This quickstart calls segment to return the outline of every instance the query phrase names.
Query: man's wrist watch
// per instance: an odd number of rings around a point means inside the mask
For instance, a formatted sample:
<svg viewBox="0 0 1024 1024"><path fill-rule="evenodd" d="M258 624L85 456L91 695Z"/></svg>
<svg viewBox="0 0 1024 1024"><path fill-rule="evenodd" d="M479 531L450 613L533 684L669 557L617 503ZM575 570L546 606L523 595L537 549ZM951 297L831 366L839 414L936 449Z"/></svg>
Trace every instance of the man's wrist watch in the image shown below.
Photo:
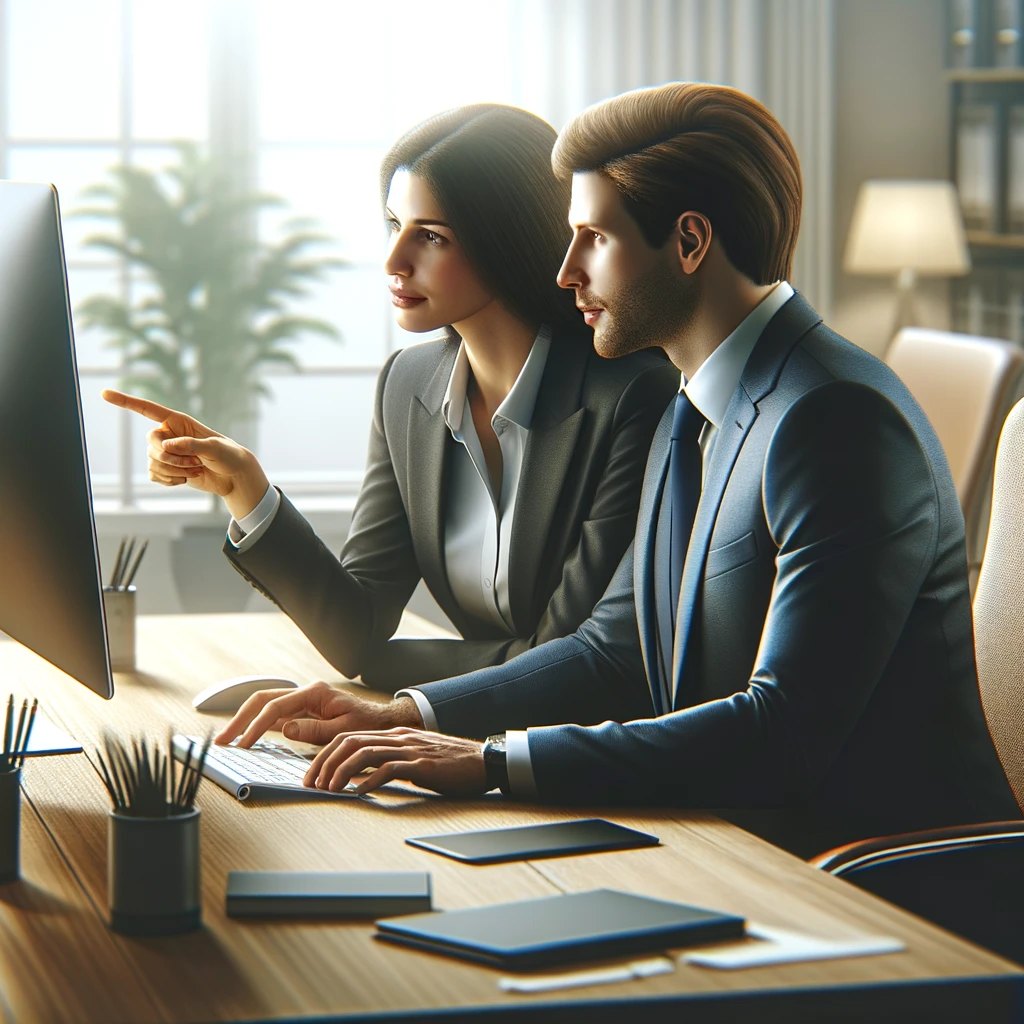
<svg viewBox="0 0 1024 1024"><path fill-rule="evenodd" d="M485 766L487 784L489 790L497 788L506 796L510 796L510 791L507 766L506 739L505 733L489 736L483 746L482 750Z"/></svg>

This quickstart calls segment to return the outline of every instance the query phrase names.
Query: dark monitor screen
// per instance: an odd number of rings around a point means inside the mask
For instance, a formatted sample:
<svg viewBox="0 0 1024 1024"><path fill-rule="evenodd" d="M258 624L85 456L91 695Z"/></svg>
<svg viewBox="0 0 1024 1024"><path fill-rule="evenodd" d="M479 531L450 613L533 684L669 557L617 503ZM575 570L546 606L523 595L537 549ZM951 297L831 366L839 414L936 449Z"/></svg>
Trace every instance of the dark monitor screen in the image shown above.
<svg viewBox="0 0 1024 1024"><path fill-rule="evenodd" d="M50 185L0 181L0 629L103 697L113 697L94 518L56 190Z"/></svg>

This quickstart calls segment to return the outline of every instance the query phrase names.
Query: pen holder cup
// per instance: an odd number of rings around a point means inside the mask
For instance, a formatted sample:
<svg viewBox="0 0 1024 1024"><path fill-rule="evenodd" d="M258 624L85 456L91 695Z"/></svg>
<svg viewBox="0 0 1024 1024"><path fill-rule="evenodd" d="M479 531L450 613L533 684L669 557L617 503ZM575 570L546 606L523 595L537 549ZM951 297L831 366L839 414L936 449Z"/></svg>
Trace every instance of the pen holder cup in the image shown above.
<svg viewBox="0 0 1024 1024"><path fill-rule="evenodd" d="M112 671L133 671L135 667L135 635L136 589L133 585L123 589L103 587L103 595L109 647Z"/></svg>
<svg viewBox="0 0 1024 1024"><path fill-rule="evenodd" d="M18 879L20 872L20 790L21 769L0 772L0 884Z"/></svg>
<svg viewBox="0 0 1024 1024"><path fill-rule="evenodd" d="M186 814L160 818L133 817L110 812L108 822L108 894L111 928L119 933L140 936L173 935L197 929L201 923L200 880L200 809L196 808Z"/></svg>

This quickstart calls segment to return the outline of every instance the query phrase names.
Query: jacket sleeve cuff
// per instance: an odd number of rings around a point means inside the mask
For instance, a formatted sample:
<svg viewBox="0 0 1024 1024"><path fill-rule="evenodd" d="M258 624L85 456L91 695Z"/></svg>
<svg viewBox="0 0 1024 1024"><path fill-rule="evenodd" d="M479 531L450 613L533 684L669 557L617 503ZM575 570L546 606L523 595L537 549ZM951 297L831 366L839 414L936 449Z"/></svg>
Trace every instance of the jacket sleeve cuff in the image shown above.
<svg viewBox="0 0 1024 1024"><path fill-rule="evenodd" d="M432 707L429 701L423 693L416 689L402 689L393 694L395 698L406 696L412 698L423 720L423 727L429 731L438 731L438 723Z"/></svg>
<svg viewBox="0 0 1024 1024"><path fill-rule="evenodd" d="M244 551L253 546L270 526L280 506L281 497L277 489L271 484L262 498L255 508L240 520L231 520L228 527L228 541L239 551Z"/></svg>
<svg viewBox="0 0 1024 1024"><path fill-rule="evenodd" d="M513 798L519 800L535 800L538 796L530 758L528 731L506 731L506 759L510 793Z"/></svg>

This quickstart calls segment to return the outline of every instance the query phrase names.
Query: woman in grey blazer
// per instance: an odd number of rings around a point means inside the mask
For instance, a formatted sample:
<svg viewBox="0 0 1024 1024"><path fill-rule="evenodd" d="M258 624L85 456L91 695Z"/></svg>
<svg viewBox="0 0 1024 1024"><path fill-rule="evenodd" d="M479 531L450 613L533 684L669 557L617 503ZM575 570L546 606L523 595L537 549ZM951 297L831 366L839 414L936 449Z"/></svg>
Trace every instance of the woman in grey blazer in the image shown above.
<svg viewBox="0 0 1024 1024"><path fill-rule="evenodd" d="M534 645L571 633L589 615L633 536L640 489L652 434L680 379L667 360L648 352L610 361L597 356L570 293L559 290L554 279L568 243L568 182L556 180L549 163L555 132L545 121L517 108L482 103L445 112L412 129L397 142L381 164L381 192L391 239L385 267L399 325L413 332L445 330L444 338L405 348L390 357L378 378L366 473L340 559L330 552L287 498L271 485L251 452L189 418L140 399L108 391L107 399L162 421L150 435L150 476L166 485L188 484L223 495L233 517L223 551L240 572L289 615L340 673L388 691L506 661ZM402 612L421 577L461 635L462 640L392 639Z"/></svg>

